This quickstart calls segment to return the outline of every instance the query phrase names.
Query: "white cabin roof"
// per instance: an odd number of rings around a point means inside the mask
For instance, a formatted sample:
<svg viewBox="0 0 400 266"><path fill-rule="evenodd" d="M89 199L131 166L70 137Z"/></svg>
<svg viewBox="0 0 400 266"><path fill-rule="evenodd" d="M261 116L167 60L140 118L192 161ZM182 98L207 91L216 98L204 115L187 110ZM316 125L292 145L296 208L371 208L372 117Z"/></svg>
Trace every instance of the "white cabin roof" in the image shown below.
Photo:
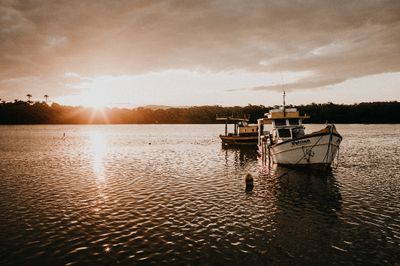
<svg viewBox="0 0 400 266"><path fill-rule="evenodd" d="M291 118L306 119L310 117L305 115L303 116L301 116L297 110L296 108L288 108L282 109L284 108L281 108L277 109L273 109L269 111L270 112L265 114L264 123L267 123L273 121L271 120L280 119L293 119Z"/></svg>

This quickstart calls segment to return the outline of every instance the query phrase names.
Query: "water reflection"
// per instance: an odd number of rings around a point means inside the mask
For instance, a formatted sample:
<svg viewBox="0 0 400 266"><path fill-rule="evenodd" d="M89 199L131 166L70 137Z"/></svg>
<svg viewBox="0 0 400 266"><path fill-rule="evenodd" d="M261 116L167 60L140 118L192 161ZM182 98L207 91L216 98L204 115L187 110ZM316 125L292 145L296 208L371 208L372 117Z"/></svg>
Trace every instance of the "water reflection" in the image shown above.
<svg viewBox="0 0 400 266"><path fill-rule="evenodd" d="M93 169L96 176L97 181L101 183L105 181L106 178L105 174L104 163L104 158L106 150L106 137L104 133L100 131L91 131L89 136L90 140L92 156L93 156Z"/></svg>
<svg viewBox="0 0 400 266"><path fill-rule="evenodd" d="M271 254L277 254L281 260L277 263L288 263L295 258L297 262L307 263L316 262L324 263L326 259L326 254L331 251L340 230L341 224L338 213L340 213L342 204L342 199L339 186L334 176L331 171L325 172L302 169L293 169L274 165L267 171L260 173L267 182L274 182L275 192L275 205L277 209L275 220L276 231L269 244Z"/></svg>
<svg viewBox="0 0 400 266"><path fill-rule="evenodd" d="M131 126L39 126L8 127L0 132L0 186L0 237L5 245L0 245L0 265L117 264L174 264L253 265L267 265L376 264L397 265L399 260L400 233L399 204L398 154L399 140L386 132L400 132L399 126L373 126L373 134L363 126L354 131L354 124L347 129L346 140L343 144L343 160L336 170L326 173L291 169L275 166L264 168L256 156L256 151L244 149L221 149L216 138L220 128L207 125ZM251 193L245 193L245 177L249 172L254 178L254 187ZM367 144L375 143L377 134L383 139L371 149ZM59 141L64 132L68 132L66 141Z"/></svg>
<svg viewBox="0 0 400 266"><path fill-rule="evenodd" d="M225 157L225 161L227 162L229 158L233 157L235 165L238 166L244 166L249 163L254 163L257 159L257 152L256 148L250 147L228 147L222 146L222 150L224 151Z"/></svg>
<svg viewBox="0 0 400 266"><path fill-rule="evenodd" d="M289 197L293 197L299 202L307 201L308 205L312 201L313 207L318 208L322 211L333 212L340 210L342 201L341 197L340 188L331 170L323 171L308 169L303 169L289 168L277 165L272 165L270 169L270 175L278 178L279 190L278 196L281 196L285 198Z"/></svg>

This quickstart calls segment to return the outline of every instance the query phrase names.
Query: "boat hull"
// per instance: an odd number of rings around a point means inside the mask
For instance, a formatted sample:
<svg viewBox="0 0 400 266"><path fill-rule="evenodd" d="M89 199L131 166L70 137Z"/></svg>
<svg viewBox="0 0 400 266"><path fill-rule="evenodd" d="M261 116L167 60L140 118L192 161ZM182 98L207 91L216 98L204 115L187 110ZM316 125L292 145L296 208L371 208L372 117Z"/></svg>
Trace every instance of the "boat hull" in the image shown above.
<svg viewBox="0 0 400 266"><path fill-rule="evenodd" d="M272 162L283 165L287 165L306 166L320 168L326 168L330 166L334 159L338 151L342 138L338 133L326 132L320 132L322 133L306 135L300 138L287 141L270 146L270 157Z"/></svg>
<svg viewBox="0 0 400 266"><path fill-rule="evenodd" d="M258 137L256 136L226 136L220 135L221 140L223 145L226 146L255 146L257 145Z"/></svg>

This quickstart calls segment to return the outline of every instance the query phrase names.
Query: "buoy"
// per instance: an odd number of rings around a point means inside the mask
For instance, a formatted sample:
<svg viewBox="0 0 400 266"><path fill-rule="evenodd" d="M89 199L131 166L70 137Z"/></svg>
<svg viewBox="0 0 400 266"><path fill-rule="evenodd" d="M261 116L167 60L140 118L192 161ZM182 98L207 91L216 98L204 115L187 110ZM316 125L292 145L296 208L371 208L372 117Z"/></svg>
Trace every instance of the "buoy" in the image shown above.
<svg viewBox="0 0 400 266"><path fill-rule="evenodd" d="M246 188L245 190L247 191L245 192L252 191L253 187L254 189L253 179L252 175L249 173L248 173L245 178Z"/></svg>

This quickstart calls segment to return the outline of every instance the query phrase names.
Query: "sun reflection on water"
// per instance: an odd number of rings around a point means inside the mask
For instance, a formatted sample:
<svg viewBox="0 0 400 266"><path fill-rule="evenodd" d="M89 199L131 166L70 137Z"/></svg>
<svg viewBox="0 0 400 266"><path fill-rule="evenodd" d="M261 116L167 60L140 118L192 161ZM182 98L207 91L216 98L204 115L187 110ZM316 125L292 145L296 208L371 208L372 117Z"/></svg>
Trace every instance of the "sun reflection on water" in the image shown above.
<svg viewBox="0 0 400 266"><path fill-rule="evenodd" d="M105 174L104 163L104 159L106 148L106 138L104 134L104 133L98 131L94 131L89 134L91 135L90 136L91 148L93 156L93 169L97 179L97 181L102 182L104 182L106 178Z"/></svg>

